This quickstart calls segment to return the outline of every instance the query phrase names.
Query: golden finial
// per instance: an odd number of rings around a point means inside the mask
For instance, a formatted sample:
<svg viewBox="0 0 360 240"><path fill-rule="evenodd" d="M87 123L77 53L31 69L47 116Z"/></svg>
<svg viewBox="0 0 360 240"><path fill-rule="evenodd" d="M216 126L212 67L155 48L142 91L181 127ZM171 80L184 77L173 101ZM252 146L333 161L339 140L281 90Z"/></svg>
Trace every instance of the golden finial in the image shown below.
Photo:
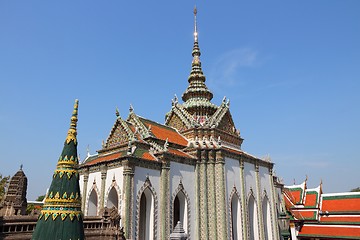
<svg viewBox="0 0 360 240"><path fill-rule="evenodd" d="M70 127L68 131L68 133L66 138L66 142L68 145L70 141L73 140L76 145L77 141L76 137L77 133L77 130L76 130L78 118L78 103L79 103L78 99L76 99L74 105L74 107L71 119Z"/></svg>
<svg viewBox="0 0 360 240"><path fill-rule="evenodd" d="M194 12L194 41L197 42L198 40L197 25L197 18L196 20L197 14L197 9L195 5L194 9L193 14Z"/></svg>

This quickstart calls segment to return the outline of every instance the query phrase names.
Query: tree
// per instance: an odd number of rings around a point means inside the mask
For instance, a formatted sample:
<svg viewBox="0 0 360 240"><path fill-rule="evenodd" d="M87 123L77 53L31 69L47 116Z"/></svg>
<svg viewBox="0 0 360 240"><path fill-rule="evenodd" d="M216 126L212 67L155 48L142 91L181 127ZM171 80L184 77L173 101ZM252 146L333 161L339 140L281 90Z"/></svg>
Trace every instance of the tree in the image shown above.
<svg viewBox="0 0 360 240"><path fill-rule="evenodd" d="M10 176L7 176L3 177L1 173L0 175L0 202L2 201L7 189L8 181L9 183Z"/></svg>
<svg viewBox="0 0 360 240"><path fill-rule="evenodd" d="M36 201L41 201L39 202L43 201L44 197L45 199L45 195L41 195L37 197Z"/></svg>
<svg viewBox="0 0 360 240"><path fill-rule="evenodd" d="M360 192L360 187L356 187L358 188L351 189L351 192Z"/></svg>
<svg viewBox="0 0 360 240"><path fill-rule="evenodd" d="M31 203L27 205L26 214L29 215L35 210L39 210L40 212L41 208L38 204L36 207L33 203ZM35 201L42 202L45 197L45 195L41 195L37 197Z"/></svg>

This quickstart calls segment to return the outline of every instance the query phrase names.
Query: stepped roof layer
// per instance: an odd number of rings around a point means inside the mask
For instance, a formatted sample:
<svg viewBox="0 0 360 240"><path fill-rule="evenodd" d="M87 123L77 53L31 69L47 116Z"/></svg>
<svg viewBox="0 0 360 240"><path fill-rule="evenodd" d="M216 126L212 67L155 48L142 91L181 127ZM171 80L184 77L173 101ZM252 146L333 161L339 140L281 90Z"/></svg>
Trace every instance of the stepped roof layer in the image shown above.
<svg viewBox="0 0 360 240"><path fill-rule="evenodd" d="M53 175L53 179L46 197L44 205L39 216L35 230L32 237L33 240L55 239L70 240L84 240L83 218L81 210L81 203L79 183L78 164L76 129L78 109L78 102L76 99L70 125L62 152L58 160L57 166Z"/></svg>
<svg viewBox="0 0 360 240"><path fill-rule="evenodd" d="M360 192L354 192L337 193L325 194L322 193L322 183L319 187L312 189L306 189L306 181L299 185L285 186L283 194L286 208L291 217L291 222L298 227L298 239L318 238L319 239L360 239Z"/></svg>
<svg viewBox="0 0 360 240"><path fill-rule="evenodd" d="M161 124L139 116L135 114L132 108L126 121L124 120L118 115L108 137L101 150L99 150L97 155L89 155L84 161L81 166L89 166L119 160L130 156L139 159L150 161L159 161L158 154L165 153L182 158L193 159L193 156L183 151L188 145L188 140L174 128Z"/></svg>
<svg viewBox="0 0 360 240"><path fill-rule="evenodd" d="M172 102L172 107L165 117L165 125L171 126L175 128L185 136L190 141L194 141L207 135L210 138L216 139L221 138L223 143L233 147L240 148L243 140L240 136L240 131L236 129L230 111L230 101L224 97L222 103L218 106L211 102L213 94L206 85L206 78L203 72L200 58L201 54L199 45L197 27L197 11L195 7L194 14L194 42L193 44L191 70L188 79L188 86L182 96L183 103L180 103L176 95Z"/></svg>
<svg viewBox="0 0 360 240"><path fill-rule="evenodd" d="M18 209L24 207L26 208L27 202L26 196L27 188L27 178L25 174L22 169L22 165L21 164L20 168L14 175L10 180L7 190L2 203L0 204L13 204L14 209ZM21 214L25 214L25 212L21 212Z"/></svg>

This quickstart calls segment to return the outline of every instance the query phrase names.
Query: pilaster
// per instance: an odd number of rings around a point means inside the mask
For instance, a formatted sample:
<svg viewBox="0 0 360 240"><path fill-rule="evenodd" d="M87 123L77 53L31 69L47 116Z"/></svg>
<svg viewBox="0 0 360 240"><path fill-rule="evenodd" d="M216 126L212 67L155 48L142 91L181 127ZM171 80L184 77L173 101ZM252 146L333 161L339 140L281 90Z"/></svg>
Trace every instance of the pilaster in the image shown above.
<svg viewBox="0 0 360 240"><path fill-rule="evenodd" d="M200 239L201 234L200 227L201 226L200 219L200 204L201 206L200 197L200 158L198 157L195 168L195 179L196 177L195 186L195 202L196 200L195 209L196 212L195 217L196 217L195 222L195 228L196 230L195 235L195 239Z"/></svg>
<svg viewBox="0 0 360 240"><path fill-rule="evenodd" d="M207 198L207 184L206 163L207 157L204 150L200 150L199 153L199 179L199 188L200 186L199 193L199 198L200 218L199 226L200 228L200 239L209 239L208 227Z"/></svg>
<svg viewBox="0 0 360 240"><path fill-rule="evenodd" d="M85 208L87 192L87 188L89 175L89 170L87 169L84 170L83 184L82 201L82 212L85 213Z"/></svg>
<svg viewBox="0 0 360 240"><path fill-rule="evenodd" d="M207 196L208 204L208 216L209 234L209 238L212 239L216 239L217 237L217 228L216 199L215 194L216 196L215 181L215 162L216 154L214 150L212 150L208 152L207 174L208 184L207 190L208 192L208 198Z"/></svg>
<svg viewBox="0 0 360 240"><path fill-rule="evenodd" d="M242 216L242 222L243 230L242 235L243 239L247 239L247 233L248 229L247 226L249 226L248 220L247 217L247 210L246 191L244 169L244 160L242 156L240 159L240 172L241 190L241 198Z"/></svg>
<svg viewBox="0 0 360 240"><path fill-rule="evenodd" d="M215 171L216 179L215 177L216 195L216 202L217 212L216 210L217 218L217 239L222 240L228 239L227 238L227 223L226 216L227 210L226 206L225 191L226 191L224 169L225 161L221 153L221 151L217 151L216 154L215 167Z"/></svg>
<svg viewBox="0 0 360 240"><path fill-rule="evenodd" d="M269 169L269 177L271 196L271 202L270 207L271 205L272 219L271 218L272 226L272 238L275 239L279 238L280 234L279 232L277 215L276 202L276 198L274 182L273 175L273 166L270 166Z"/></svg>
<svg viewBox="0 0 360 240"><path fill-rule="evenodd" d="M107 172L107 166L105 165L101 165L100 169L101 173L101 188L100 192L101 190L100 203L100 209L103 209L105 206L104 205L105 191L105 187Z"/></svg>
<svg viewBox="0 0 360 240"><path fill-rule="evenodd" d="M134 166L131 165L127 159L123 163L124 168L123 173L123 200L124 206L122 209L122 214L123 218L122 221L126 239L131 239L133 235L133 224L132 224L134 219L133 216L133 200L134 178Z"/></svg>
<svg viewBox="0 0 360 240"><path fill-rule="evenodd" d="M255 163L256 182L256 190L257 200L257 204L258 212L257 210L258 216L258 223L259 235L259 239L265 239L264 236L264 227L262 209L261 192L261 188L259 172L259 163L257 160Z"/></svg>
<svg viewBox="0 0 360 240"><path fill-rule="evenodd" d="M161 174L160 196L160 224L159 222L160 228L160 239L167 239L170 234L170 230L169 226L170 220L170 188L170 161L164 161L162 165Z"/></svg>

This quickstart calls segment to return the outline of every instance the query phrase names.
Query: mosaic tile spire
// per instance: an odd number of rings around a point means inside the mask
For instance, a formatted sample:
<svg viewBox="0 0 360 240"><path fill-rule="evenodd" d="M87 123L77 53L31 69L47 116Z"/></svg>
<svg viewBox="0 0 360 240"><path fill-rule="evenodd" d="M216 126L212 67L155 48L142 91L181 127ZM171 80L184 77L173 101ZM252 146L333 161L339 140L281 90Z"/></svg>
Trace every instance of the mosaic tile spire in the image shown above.
<svg viewBox="0 0 360 240"><path fill-rule="evenodd" d="M201 54L198 42L197 21L197 10L195 6L194 13L194 44L192 54L193 58L192 63L192 68L190 74L188 78L189 85L186 90L182 95L182 99L184 102L184 107L190 110L190 114L198 113L199 108L207 108L216 109L216 106L210 102L213 97L212 93L207 87L205 83L206 79L203 73L201 66L200 56Z"/></svg>
<svg viewBox="0 0 360 240"><path fill-rule="evenodd" d="M71 240L84 240L83 218L81 210L81 200L80 195L78 167L77 146L77 132L76 128L78 119L78 100L75 100L74 108L68 133L64 145L63 150L58 161L56 169L54 172L52 182L45 200L45 203L39 216L35 230L32 237L33 240Z"/></svg>

